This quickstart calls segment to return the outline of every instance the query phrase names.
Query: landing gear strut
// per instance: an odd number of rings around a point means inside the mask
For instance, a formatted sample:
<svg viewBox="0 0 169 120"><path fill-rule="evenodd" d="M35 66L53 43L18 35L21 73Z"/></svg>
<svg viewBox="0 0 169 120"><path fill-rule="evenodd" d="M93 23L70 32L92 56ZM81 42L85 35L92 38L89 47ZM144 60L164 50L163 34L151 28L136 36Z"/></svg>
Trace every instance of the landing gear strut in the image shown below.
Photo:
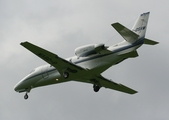
<svg viewBox="0 0 169 120"><path fill-rule="evenodd" d="M25 100L29 98L27 97L29 97L27 93L24 95L24 98Z"/></svg>
<svg viewBox="0 0 169 120"><path fill-rule="evenodd" d="M98 92L100 90L100 86L94 84L93 86L93 90L96 92Z"/></svg>

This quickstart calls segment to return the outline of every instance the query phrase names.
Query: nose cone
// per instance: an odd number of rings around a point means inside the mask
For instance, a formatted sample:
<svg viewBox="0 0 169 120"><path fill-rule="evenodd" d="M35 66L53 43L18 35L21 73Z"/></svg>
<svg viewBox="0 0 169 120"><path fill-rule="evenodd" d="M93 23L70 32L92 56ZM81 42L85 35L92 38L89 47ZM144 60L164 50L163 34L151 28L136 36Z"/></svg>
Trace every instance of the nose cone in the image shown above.
<svg viewBox="0 0 169 120"><path fill-rule="evenodd" d="M14 90L17 92L19 92L21 87L19 86L21 86L21 82L17 83L14 87Z"/></svg>
<svg viewBox="0 0 169 120"><path fill-rule="evenodd" d="M42 69L36 68L36 72L35 70L29 74L25 77L19 82L14 86L14 90L17 92L27 92L31 89L32 89L35 83L40 79L41 79L41 74L40 76L41 70Z"/></svg>
<svg viewBox="0 0 169 120"><path fill-rule="evenodd" d="M18 90L17 85L17 83L14 87L14 90L17 91Z"/></svg>
<svg viewBox="0 0 169 120"><path fill-rule="evenodd" d="M25 81L24 83L25 79L22 79L21 81L17 83L14 87L14 90L17 92L25 92L27 89L25 85Z"/></svg>

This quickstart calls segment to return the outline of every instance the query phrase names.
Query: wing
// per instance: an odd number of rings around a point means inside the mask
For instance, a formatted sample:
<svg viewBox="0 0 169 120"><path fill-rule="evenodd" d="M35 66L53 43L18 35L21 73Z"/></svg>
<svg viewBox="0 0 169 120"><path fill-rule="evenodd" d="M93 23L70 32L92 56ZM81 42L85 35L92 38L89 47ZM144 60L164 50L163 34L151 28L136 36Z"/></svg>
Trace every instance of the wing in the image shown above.
<svg viewBox="0 0 169 120"><path fill-rule="evenodd" d="M84 79L86 78L84 78L76 80L74 81L88 83L96 85L100 87L103 87L118 91L130 94L134 94L138 92L126 86L112 81L107 79L100 75L98 76L93 77L89 78Z"/></svg>
<svg viewBox="0 0 169 120"><path fill-rule="evenodd" d="M65 71L69 71L67 72L74 74L72 73L77 73L79 71L86 71L85 69L72 63L67 61L67 60L61 58L57 55L44 49L32 44L28 42L24 42L22 43L21 44L21 45L36 55L48 63L53 66L58 70L61 75L63 75L64 70Z"/></svg>
<svg viewBox="0 0 169 120"><path fill-rule="evenodd" d="M134 94L138 92L134 90L121 84L119 84L107 79L100 75L101 76L96 77L95 79L99 82L99 86L101 86L107 88L108 88L119 91L130 94Z"/></svg>
<svg viewBox="0 0 169 120"><path fill-rule="evenodd" d="M112 25L119 34L127 41L131 43L135 42L138 38L140 36L138 35L124 26L119 23L115 23L113 24Z"/></svg>

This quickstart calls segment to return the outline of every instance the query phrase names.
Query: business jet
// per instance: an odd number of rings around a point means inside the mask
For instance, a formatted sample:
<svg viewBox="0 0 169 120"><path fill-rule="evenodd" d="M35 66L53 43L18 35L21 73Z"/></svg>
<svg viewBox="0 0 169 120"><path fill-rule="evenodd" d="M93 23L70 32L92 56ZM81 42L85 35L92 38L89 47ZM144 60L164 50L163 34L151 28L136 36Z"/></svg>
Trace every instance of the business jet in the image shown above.
<svg viewBox="0 0 169 120"><path fill-rule="evenodd" d="M102 76L101 74L110 67L119 63L126 59L138 57L137 49L144 44L150 45L154 45L158 44L158 42L145 38L145 35L147 27L148 20L150 12L148 12L140 15L136 21L132 29L131 30L119 23L115 23L111 24L114 28L125 40L112 46L107 46L104 44L92 44L79 47L75 49L75 56L71 57L67 59L64 59L53 53L35 45L31 43L27 42L22 42L21 45L48 63L48 64L36 68L19 82L15 85L14 90L17 92L26 92L23 99L28 99L28 93L34 88L55 84L71 81L75 81L80 82L89 83L93 85L93 91L98 92L101 87L107 88L111 89L130 94L134 94L138 92L124 85L115 82Z"/></svg>

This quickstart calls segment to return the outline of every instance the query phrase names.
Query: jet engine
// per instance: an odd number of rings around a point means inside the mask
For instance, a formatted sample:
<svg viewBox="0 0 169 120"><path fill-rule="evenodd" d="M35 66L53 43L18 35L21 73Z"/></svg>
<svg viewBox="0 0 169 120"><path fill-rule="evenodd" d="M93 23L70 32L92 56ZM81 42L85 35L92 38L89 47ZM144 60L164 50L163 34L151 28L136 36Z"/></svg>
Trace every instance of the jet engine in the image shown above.
<svg viewBox="0 0 169 120"><path fill-rule="evenodd" d="M75 49L75 55L78 57L86 57L90 55L96 54L103 50L107 48L104 44L89 44L91 45L87 45L79 47Z"/></svg>

